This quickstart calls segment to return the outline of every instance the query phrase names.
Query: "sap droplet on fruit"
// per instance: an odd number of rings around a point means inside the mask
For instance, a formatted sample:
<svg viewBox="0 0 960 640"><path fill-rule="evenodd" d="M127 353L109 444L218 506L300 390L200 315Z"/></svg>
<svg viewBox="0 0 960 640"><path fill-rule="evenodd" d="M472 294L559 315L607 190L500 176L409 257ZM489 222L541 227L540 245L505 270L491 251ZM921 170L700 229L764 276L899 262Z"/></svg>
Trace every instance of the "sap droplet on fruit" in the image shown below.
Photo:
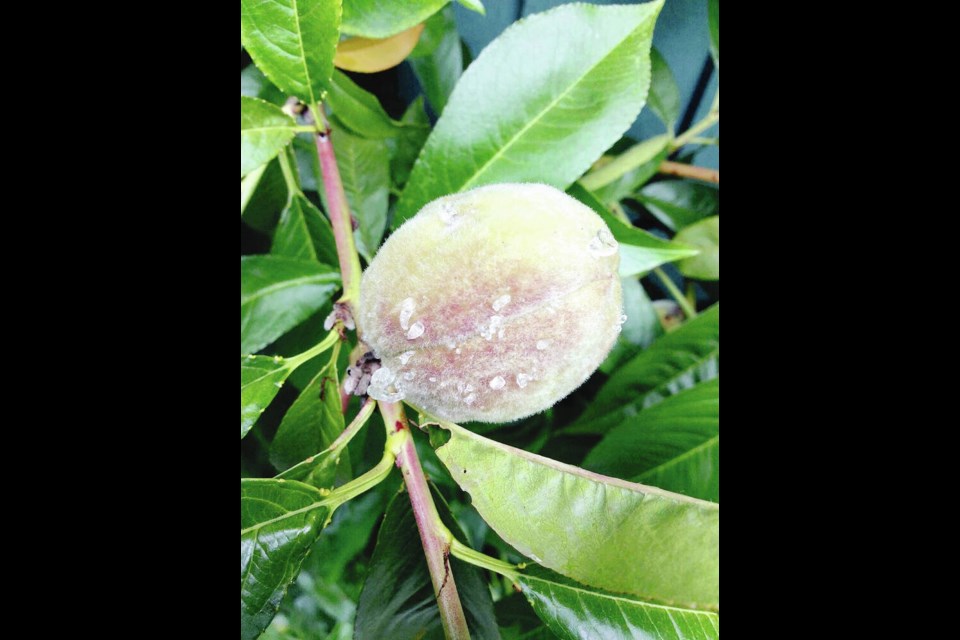
<svg viewBox="0 0 960 640"><path fill-rule="evenodd" d="M500 389L504 387L506 383L505 379L501 376L497 376L490 380L489 385L492 389L496 390Z"/></svg>
<svg viewBox="0 0 960 640"><path fill-rule="evenodd" d="M480 333L483 338L489 341L495 335L502 339L504 330L502 327L503 325L503 317L498 315L493 315L485 325L481 327Z"/></svg>
<svg viewBox="0 0 960 640"><path fill-rule="evenodd" d="M477 397L475 393L471 393L464 398L464 402L469 405L473 404L473 402L475 402Z"/></svg>
<svg viewBox="0 0 960 640"><path fill-rule="evenodd" d="M546 350L549 346L550 342L547 340L539 340L536 344L536 349L541 351Z"/></svg>
<svg viewBox="0 0 960 640"><path fill-rule="evenodd" d="M521 373L516 374L516 382L518 387L522 388L526 387L529 382L530 378L529 374Z"/></svg>
<svg viewBox="0 0 960 640"><path fill-rule="evenodd" d="M493 310L498 312L504 308L511 302L511 296L508 294L504 294L496 299L492 304Z"/></svg>
<svg viewBox="0 0 960 640"><path fill-rule="evenodd" d="M454 223L459 214L456 206L449 202L445 202L440 205L439 217L444 223L449 225Z"/></svg>
<svg viewBox="0 0 960 640"><path fill-rule="evenodd" d="M407 339L411 339L410 340L418 338L424 333L425 329L424 324L418 321L411 325L406 335Z"/></svg>
<svg viewBox="0 0 960 640"><path fill-rule="evenodd" d="M599 230L597 234L590 242L588 246L590 253L596 257L603 257L613 255L618 250L618 244L609 230L605 228Z"/></svg>
<svg viewBox="0 0 960 640"><path fill-rule="evenodd" d="M396 376L388 367L382 367L373 373L367 391L368 394L375 399L387 402L396 402L401 400L405 397L400 382L396 380Z"/></svg>
<svg viewBox="0 0 960 640"><path fill-rule="evenodd" d="M416 352L411 350L412 351L407 351L403 353L398 357L402 365L406 365Z"/></svg>
<svg viewBox="0 0 960 640"><path fill-rule="evenodd" d="M407 330L409 327L409 321L415 309L415 301L411 298L408 297L402 301L400 310L399 319L402 330Z"/></svg>
<svg viewBox="0 0 960 640"><path fill-rule="evenodd" d="M623 324L627 321L628 317L627 315L623 314L619 317L619 324Z"/></svg>
<svg viewBox="0 0 960 640"><path fill-rule="evenodd" d="M409 371L403 374L404 381L405 380L410 381L414 379L416 374L414 371Z"/></svg>

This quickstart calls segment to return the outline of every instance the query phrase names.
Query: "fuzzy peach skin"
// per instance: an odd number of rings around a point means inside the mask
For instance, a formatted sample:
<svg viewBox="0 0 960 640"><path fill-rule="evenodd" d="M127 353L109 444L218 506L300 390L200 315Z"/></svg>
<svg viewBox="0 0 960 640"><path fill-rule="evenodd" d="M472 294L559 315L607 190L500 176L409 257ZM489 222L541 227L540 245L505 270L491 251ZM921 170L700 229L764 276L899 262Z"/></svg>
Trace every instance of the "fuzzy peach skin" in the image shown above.
<svg viewBox="0 0 960 640"><path fill-rule="evenodd" d="M607 355L620 331L622 307L618 246L606 225L591 209L553 187L539 184L496 184L437 199L422 208L387 240L362 276L358 323L361 339L383 363L374 374L368 392L373 398L392 401L403 399L430 414L451 421L508 422L547 409L583 383Z"/></svg>

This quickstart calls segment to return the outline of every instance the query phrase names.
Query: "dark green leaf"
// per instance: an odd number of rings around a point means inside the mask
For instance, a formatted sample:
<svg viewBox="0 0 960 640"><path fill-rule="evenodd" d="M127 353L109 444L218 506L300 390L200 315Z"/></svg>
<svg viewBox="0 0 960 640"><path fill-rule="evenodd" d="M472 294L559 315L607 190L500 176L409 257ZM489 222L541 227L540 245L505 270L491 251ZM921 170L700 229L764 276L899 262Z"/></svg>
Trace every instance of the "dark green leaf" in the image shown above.
<svg viewBox="0 0 960 640"><path fill-rule="evenodd" d="M268 356L250 356L241 356L241 438L244 437L276 395L290 371L282 359Z"/></svg>
<svg viewBox="0 0 960 640"><path fill-rule="evenodd" d="M350 208L359 225L355 234L358 250L369 263L379 247L385 230L390 182L389 167L389 150L385 141L360 138L340 130L334 136L337 164Z"/></svg>
<svg viewBox="0 0 960 640"><path fill-rule="evenodd" d="M359 602L355 624L355 640L379 640L387 638L394 640L439 640L444 637L435 596L408 495L402 491L391 502L378 535L377 544ZM477 569L450 556L449 562L471 635L476 640L499 639L490 593ZM441 520L461 540L464 536L439 493L431 487Z"/></svg>
<svg viewBox="0 0 960 640"><path fill-rule="evenodd" d="M552 571L536 567L521 574L518 581L535 611L557 636L566 640L593 640L599 638L655 638L659 640L710 640L719 638L719 614L648 603L625 595L606 592L583 586Z"/></svg>
<svg viewBox="0 0 960 640"><path fill-rule="evenodd" d="M268 163L254 170L241 180L241 215L244 221L251 227L264 233L272 233L277 223L278 217L288 198L288 192L278 160L274 159Z"/></svg>
<svg viewBox="0 0 960 640"><path fill-rule="evenodd" d="M452 437L435 451L460 486L471 495L473 505L485 520L507 542L531 559L585 584L684 607L719 610L719 505L597 474L489 440L453 424L441 423Z"/></svg>
<svg viewBox="0 0 960 640"><path fill-rule="evenodd" d="M616 343L604 362L600 365L599 370L609 375L625 362L633 357L641 350L649 346L663 331L654 307L639 281L635 278L624 278L622 282L624 312L627 317Z"/></svg>
<svg viewBox="0 0 960 640"><path fill-rule="evenodd" d="M719 70L719 0L708 0L708 20L710 36L710 46L712 57L713 55L715 65Z"/></svg>
<svg viewBox="0 0 960 640"><path fill-rule="evenodd" d="M303 391L284 416L270 449L270 460L278 470L283 471L310 457L329 459L326 464L318 464L298 474L283 476L301 481L316 487L332 489L337 466L342 457L344 464L349 464L349 455L341 456L339 451L329 456L323 456L320 452L325 452L344 430L344 418L342 414L336 356L324 367ZM335 349L334 356L339 352Z"/></svg>
<svg viewBox="0 0 960 640"><path fill-rule="evenodd" d="M554 640L557 636L547 628L534 611L529 603L522 594L512 594L497 601L494 606L496 615L500 628L502 640Z"/></svg>
<svg viewBox="0 0 960 640"><path fill-rule="evenodd" d="M414 215L424 204L442 195L498 182L539 182L565 189L626 131L644 104L650 77L649 52L654 23L663 3L659 1L640 5L597 6L584 4L568 4L518 21L491 43L464 73L420 155L394 214L394 227Z"/></svg>
<svg viewBox="0 0 960 640"><path fill-rule="evenodd" d="M446 7L426 21L424 30L417 45L408 60L431 106L436 114L441 114L453 89L463 72L463 61L459 35L455 21L452 7Z"/></svg>
<svg viewBox="0 0 960 640"><path fill-rule="evenodd" d="M577 422L563 431L567 433L604 433L640 411L700 382L717 377L719 369L719 302L678 329L661 337L647 349L617 370L601 388L592 403Z"/></svg>
<svg viewBox="0 0 960 640"><path fill-rule="evenodd" d="M582 187L578 182L568 188L568 193L582 202L598 213L610 229L611 233L619 243L620 261L619 272L621 277L628 277L643 274L662 264L696 254L696 249L679 243L659 238L643 230L627 224L618 219L592 194Z"/></svg>
<svg viewBox="0 0 960 640"><path fill-rule="evenodd" d="M338 264L335 241L330 224L324 215L302 194L293 195L282 214L274 235L271 254L304 260L314 260L326 264Z"/></svg>
<svg viewBox="0 0 960 640"><path fill-rule="evenodd" d="M406 184L415 161L430 132L428 117L424 108L423 98L421 95L409 105L402 118L402 122L411 126L405 127L393 141L393 150L390 162L390 170L394 184L400 187Z"/></svg>
<svg viewBox="0 0 960 640"><path fill-rule="evenodd" d="M378 139L396 136L404 128L401 124L391 119L381 105L377 98L357 85L346 75L339 71L334 71L331 85L327 100L336 119L354 133L362 137Z"/></svg>
<svg viewBox="0 0 960 640"><path fill-rule="evenodd" d="M255 63L277 87L311 105L318 103L329 83L333 68L333 60L339 36L340 12L340 0L241 0L241 41Z"/></svg>
<svg viewBox="0 0 960 640"><path fill-rule="evenodd" d="M678 265L680 272L686 276L702 280L719 280L719 216L712 216L684 228L680 230L676 236L677 240L697 247L700 251L699 255L681 261Z"/></svg>
<svg viewBox="0 0 960 640"><path fill-rule="evenodd" d="M609 432L584 460L583 466L597 472L630 479L714 502L719 502L719 377L672 396L626 420Z"/></svg>
<svg viewBox="0 0 960 640"><path fill-rule="evenodd" d="M719 214L719 189L713 186L694 182L672 180L653 183L644 187L636 197L654 215L665 225L672 230L676 231L706 217Z"/></svg>
<svg viewBox="0 0 960 640"><path fill-rule="evenodd" d="M385 38L410 28L424 21L445 5L450 0L406 0L399 2L392 0L344 0L341 30L344 34L363 36L373 38Z"/></svg>
<svg viewBox="0 0 960 640"><path fill-rule="evenodd" d="M656 48L652 48L650 53L651 61L651 84L648 99L648 104L657 116L666 126L669 132L673 130L680 111L680 98L679 89L667 62Z"/></svg>
<svg viewBox="0 0 960 640"><path fill-rule="evenodd" d="M242 479L241 484L241 639L251 640L259 636L273 617L290 583L295 577L305 556L321 531L331 510L320 503L322 496L316 488L297 482L266 479Z"/></svg>
<svg viewBox="0 0 960 640"><path fill-rule="evenodd" d="M258 351L317 311L339 286L339 275L331 267L311 261L296 260L277 256L243 256L241 260L241 354Z"/></svg>
<svg viewBox="0 0 960 640"><path fill-rule="evenodd" d="M291 141L295 134L295 121L276 106L259 99L241 96L241 177L271 160Z"/></svg>
<svg viewBox="0 0 960 640"><path fill-rule="evenodd" d="M375 527L387 504L389 495L388 490L393 491L396 487L396 483L385 481L366 494L353 499L338 508L330 524L315 545L314 552L322 559L314 569L314 574L317 579L332 583L338 582L349 562L366 548L374 531Z"/></svg>
<svg viewBox="0 0 960 640"><path fill-rule="evenodd" d="M286 95L272 83L264 75L254 64L250 64L241 71L241 95L258 98L282 107L286 100Z"/></svg>

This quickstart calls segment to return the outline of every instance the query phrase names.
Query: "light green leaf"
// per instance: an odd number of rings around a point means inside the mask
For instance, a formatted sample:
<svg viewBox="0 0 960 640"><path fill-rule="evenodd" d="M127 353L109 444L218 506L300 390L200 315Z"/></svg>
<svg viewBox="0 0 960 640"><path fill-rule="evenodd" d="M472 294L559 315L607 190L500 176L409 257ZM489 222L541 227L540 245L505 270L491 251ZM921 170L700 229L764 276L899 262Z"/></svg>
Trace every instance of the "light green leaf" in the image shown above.
<svg viewBox="0 0 960 640"><path fill-rule="evenodd" d="M390 161L390 171L394 184L400 187L406 184L417 156L422 148L430 132L429 119L424 108L423 96L420 96L409 105L402 118L402 122L409 125L392 142L392 153Z"/></svg>
<svg viewBox="0 0 960 640"><path fill-rule="evenodd" d="M656 48L651 48L651 71L652 79L648 99L649 106L657 116L666 126L668 131L672 132L680 111L680 98L679 89L667 62Z"/></svg>
<svg viewBox="0 0 960 640"><path fill-rule="evenodd" d="M641 229L628 225L617 218L592 194L582 187L578 182L568 189L568 193L594 210L604 221L619 244L620 260L619 273L622 278L643 274L662 264L697 254L697 249L682 243L659 238Z"/></svg>
<svg viewBox="0 0 960 640"><path fill-rule="evenodd" d="M712 57L713 55L715 65L719 70L719 0L708 0L708 19L710 38L710 46Z"/></svg>
<svg viewBox="0 0 960 640"><path fill-rule="evenodd" d="M288 193L278 160L275 159L254 170L241 180L241 217L250 227L267 234L272 232L277 223L278 217L288 199Z"/></svg>
<svg viewBox="0 0 960 640"><path fill-rule="evenodd" d="M718 375L719 369L719 302L674 331L661 337L648 348L615 372L600 389L593 401L581 417L572 425L564 429L564 433L602 434L646 408L654 405L668 397Z"/></svg>
<svg viewBox="0 0 960 640"><path fill-rule="evenodd" d="M298 260L277 256L243 256L241 260L241 353L246 354L260 350L307 318L324 304L339 286L339 274L331 267L311 261Z"/></svg>
<svg viewBox="0 0 960 640"><path fill-rule="evenodd" d="M298 482L267 479L242 479L241 485L241 640L252 640L260 635L273 617L290 583L296 576L305 556L318 536L330 514L330 508L319 504L323 497L316 488Z"/></svg>
<svg viewBox="0 0 960 640"><path fill-rule="evenodd" d="M414 215L424 204L443 195L498 182L539 182L565 189L626 131L644 104L650 79L649 51L654 23L663 3L659 1L638 5L597 6L585 4L569 4L522 19L503 32L464 72L420 155L394 213L394 227Z"/></svg>
<svg viewBox="0 0 960 640"><path fill-rule="evenodd" d="M295 134L295 121L278 107L259 99L241 96L241 178L271 160L291 141Z"/></svg>
<svg viewBox="0 0 960 640"><path fill-rule="evenodd" d="M536 567L521 574L518 581L525 595L538 615L558 637L567 640L593 640L599 638L655 638L659 640L711 640L719 638L719 614L655 604L621 594L615 594L583 586L552 571Z"/></svg>
<svg viewBox="0 0 960 640"><path fill-rule="evenodd" d="M507 542L532 560L585 584L686 608L719 610L719 505L600 475L489 440L451 423L441 424L449 432L450 438L435 451L459 485L471 495L472 503L486 522Z"/></svg>
<svg viewBox="0 0 960 640"><path fill-rule="evenodd" d="M405 0L401 3L394 0L344 0L341 30L344 34L363 36L373 38L385 38L410 28L424 21L444 6L450 0Z"/></svg>
<svg viewBox="0 0 960 640"><path fill-rule="evenodd" d="M634 193L655 175L661 164L669 155L672 138L671 134L662 134L639 143L626 151L601 168L585 176L580 182L602 202L611 203L620 201ZM591 188L594 184L603 186Z"/></svg>
<svg viewBox="0 0 960 640"><path fill-rule="evenodd" d="M696 247L700 250L700 254L694 257L683 260L678 265L680 272L686 276L702 280L719 280L719 216L712 216L682 229L676 236L677 240Z"/></svg>
<svg viewBox="0 0 960 640"><path fill-rule="evenodd" d="M438 115L442 113L447 101L463 71L463 60L460 40L455 21L452 7L448 6L427 20L419 41L408 60L433 110Z"/></svg>
<svg viewBox="0 0 960 640"><path fill-rule="evenodd" d="M459 4L460 4L466 8L476 12L482 15L485 15L485 8L481 0L458 0Z"/></svg>
<svg viewBox="0 0 960 640"><path fill-rule="evenodd" d="M651 484L672 491L719 503L719 377L670 397L626 420L609 432L587 456L583 463L584 467L597 472Z"/></svg>
<svg viewBox="0 0 960 640"><path fill-rule="evenodd" d="M270 447L270 460L279 471L293 471L292 467L311 456L323 459L321 464L307 465L296 473L280 474L285 478L298 480L319 488L333 489L337 467L343 458L343 464L349 465L349 456L340 456L340 450L324 456L330 446L345 429L340 395L337 364L338 349L335 349L330 361L305 388L284 416Z"/></svg>
<svg viewBox="0 0 960 640"><path fill-rule="evenodd" d="M255 64L250 64L241 71L241 95L258 98L282 107L286 100L286 96L283 92L267 79L265 75L259 70Z"/></svg>
<svg viewBox="0 0 960 640"><path fill-rule="evenodd" d="M327 101L337 121L353 133L362 137L378 139L396 136L404 128L401 124L391 119L375 96L357 85L346 75L339 71L334 71Z"/></svg>
<svg viewBox="0 0 960 640"><path fill-rule="evenodd" d="M409 497L404 491L393 498L386 512L358 605L355 626L355 640L440 640L444 638L438 609ZM499 639L490 593L477 568L450 556L450 567L464 611L471 637L476 640ZM441 520L460 540L464 537L441 495L431 486L433 497Z"/></svg>
<svg viewBox="0 0 960 640"><path fill-rule="evenodd" d="M719 192L717 187L695 182L670 180L658 182L645 186L636 197L656 217L671 230L676 231L706 217L719 214Z"/></svg>
<svg viewBox="0 0 960 640"><path fill-rule="evenodd" d="M334 133L337 164L344 189L351 210L359 225L355 233L358 251L369 262L377 251L385 231L390 183L389 166L389 150L385 141L359 138L344 131Z"/></svg>
<svg viewBox="0 0 960 640"><path fill-rule="evenodd" d="M241 439L246 435L266 408L276 395L291 370L279 359L269 356L250 356L241 356Z"/></svg>
<svg viewBox="0 0 960 640"><path fill-rule="evenodd" d="M277 87L311 105L317 104L328 86L333 69L333 60L339 36L340 18L340 0L241 0L241 41L255 63Z"/></svg>
<svg viewBox="0 0 960 640"><path fill-rule="evenodd" d="M302 194L295 194L290 200L282 214L274 235L271 254L308 261L313 260L326 264L337 264L338 260L332 228L324 215Z"/></svg>

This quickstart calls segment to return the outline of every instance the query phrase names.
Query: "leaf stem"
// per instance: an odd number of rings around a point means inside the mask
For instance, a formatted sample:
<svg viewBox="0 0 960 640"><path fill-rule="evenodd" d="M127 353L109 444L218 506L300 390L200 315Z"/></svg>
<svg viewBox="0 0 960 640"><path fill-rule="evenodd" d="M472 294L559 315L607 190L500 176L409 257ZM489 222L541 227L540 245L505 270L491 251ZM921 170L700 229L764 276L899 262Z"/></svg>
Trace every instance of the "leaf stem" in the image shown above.
<svg viewBox="0 0 960 640"><path fill-rule="evenodd" d="M382 457L376 466L349 482L333 490L320 504L331 506L331 512L340 505L361 494L371 489L384 480L391 472L396 459L392 451L386 448Z"/></svg>
<svg viewBox="0 0 960 640"><path fill-rule="evenodd" d="M343 294L339 302L347 307L355 321L360 316L353 307L358 300L361 269L354 239L352 218L338 168L331 138L332 132L324 114L322 103L310 107L319 128L314 134L323 180L323 184L338 255L343 287Z"/></svg>
<svg viewBox="0 0 960 640"><path fill-rule="evenodd" d="M593 191L614 182L630 171L654 159L671 141L671 134L663 134L641 142L630 148L602 167L581 178L580 182L586 189Z"/></svg>
<svg viewBox="0 0 960 640"><path fill-rule="evenodd" d="M670 161L663 161L657 171L662 174L691 178L707 182L719 184L719 171L707 168Z"/></svg>
<svg viewBox="0 0 960 640"><path fill-rule="evenodd" d="M505 576L513 582L516 581L519 575L517 566L487 555L473 549L455 538L451 535L451 552L453 556L463 561Z"/></svg>
<svg viewBox="0 0 960 640"><path fill-rule="evenodd" d="M330 349L337 341L340 337L337 331L333 330L318 344L304 352L286 359L285 364L286 368L294 369L303 363Z"/></svg>
<svg viewBox="0 0 960 640"><path fill-rule="evenodd" d="M717 93L710 110L706 116L701 120L693 125L682 134L675 139L670 145L673 150L679 149L690 142L695 138L719 121L719 93Z"/></svg>
<svg viewBox="0 0 960 640"><path fill-rule="evenodd" d="M449 560L453 538L449 531L442 525L419 460L402 404L378 402L388 434L388 443L394 439L397 466L401 469L417 525L432 581L446 638L450 640L469 640L470 636Z"/></svg>
<svg viewBox="0 0 960 640"><path fill-rule="evenodd" d="M696 317L697 313L694 308L672 280L663 270L658 267L652 270L657 276L669 293L675 300L684 312L688 319Z"/></svg>
<svg viewBox="0 0 960 640"><path fill-rule="evenodd" d="M328 448L328 450L334 450L347 445L366 423L375 409L376 403L374 399L367 397L355 418L334 441Z"/></svg>

